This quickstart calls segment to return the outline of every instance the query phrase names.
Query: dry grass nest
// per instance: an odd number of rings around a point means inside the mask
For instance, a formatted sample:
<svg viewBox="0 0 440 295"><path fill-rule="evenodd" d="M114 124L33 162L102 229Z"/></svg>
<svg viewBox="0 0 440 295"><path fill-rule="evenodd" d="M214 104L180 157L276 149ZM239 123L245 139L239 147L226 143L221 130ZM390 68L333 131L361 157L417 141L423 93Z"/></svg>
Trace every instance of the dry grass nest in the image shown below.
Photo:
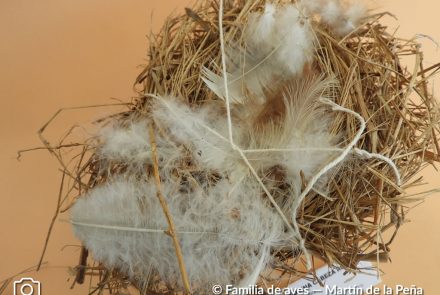
<svg viewBox="0 0 440 295"><path fill-rule="evenodd" d="M401 173L402 185L397 187L391 167L379 159L365 159L356 161L348 168L344 168L331 177L328 197L324 198L313 192L309 193L301 205L297 218L306 248L315 256L330 264L338 264L350 271L356 271L359 260L389 260L390 247L411 203L418 200L418 195L410 195L407 190L420 184L422 179L417 175L424 167L440 160L438 104L428 90L427 82L439 69L439 65L424 68L422 51L415 39L407 40L401 39L388 31L380 22L386 13L369 16L355 31L342 38L335 38L325 27L317 23L313 26L318 42L314 64L325 75L334 75L340 82L336 103L360 114L367 121L367 128L357 146L361 149L386 156L393 160ZM148 64L136 80L135 87L140 96L128 105L128 110L100 121L101 125L110 120L126 121L149 116L150 98L147 94L170 95L186 99L189 105L200 105L219 98L200 80L202 66L212 68L212 62L221 63L218 20L219 6L218 1L200 1L183 15L168 18L159 33L149 36ZM84 144L72 170L63 164L65 175L75 180L69 186L73 203L76 196L106 181L106 175L98 172L99 160L93 155L95 146ZM241 40L240 24L244 22L251 11L262 10L265 1L234 0L225 2L224 17L225 40ZM76 282L83 282L85 274L100 274L96 291L108 288L115 290L137 282L130 282L125 275L97 264L87 266L87 249L83 248L79 265L76 269ZM276 255L277 260L270 265L273 270L285 274L298 274L295 261L302 259L299 251L281 251ZM347 113L339 112L332 127L334 133L345 130L348 139L354 137L358 129L358 120ZM143 290L146 294L166 293L166 286L158 278ZM45 141L51 151L64 163L63 152ZM408 68L402 64L402 59L413 58L415 64ZM112 172L125 169L119 165L111 168ZM270 281L269 276L261 279Z"/></svg>

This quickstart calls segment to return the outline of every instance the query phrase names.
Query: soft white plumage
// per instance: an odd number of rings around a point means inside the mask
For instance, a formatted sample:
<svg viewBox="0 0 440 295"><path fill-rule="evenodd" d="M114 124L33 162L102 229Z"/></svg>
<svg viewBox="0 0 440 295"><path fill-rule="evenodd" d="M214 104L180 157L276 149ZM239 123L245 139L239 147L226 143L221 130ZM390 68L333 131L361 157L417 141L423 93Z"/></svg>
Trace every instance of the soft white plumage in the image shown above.
<svg viewBox="0 0 440 295"><path fill-rule="evenodd" d="M335 26L340 22L343 15L343 9L339 0L330 0L329 1L325 1L325 2L322 7L322 10L320 11L323 22L324 22L331 26Z"/></svg>
<svg viewBox="0 0 440 295"><path fill-rule="evenodd" d="M275 82L282 82L291 77L301 73L305 65L313 59L313 34L307 20L302 18L300 13L294 5L277 6L267 4L263 13L254 13L249 16L249 21L243 29L243 44L239 46L230 43L227 51L228 87L231 100L237 102L243 101L249 93L261 99L266 89L276 87ZM225 94L223 76L205 68L202 79L219 97L223 98Z"/></svg>
<svg viewBox="0 0 440 295"><path fill-rule="evenodd" d="M360 25L362 18L366 17L367 9L366 5L362 2L358 0L358 1L353 2L347 9L344 14L345 18L343 24L339 27L337 31L340 35L344 35L354 30L358 26Z"/></svg>
<svg viewBox="0 0 440 295"><path fill-rule="evenodd" d="M335 33L340 36L343 36L351 32L359 26L362 19L366 16L367 10L365 3L361 0L352 0L348 1L338 0L303 0L299 2L306 13L311 16L317 15L322 23L324 23Z"/></svg>
<svg viewBox="0 0 440 295"><path fill-rule="evenodd" d="M121 163L128 164L127 168L144 171L146 164L151 164L151 151L150 140L148 130L151 121L147 120L129 122L128 126L115 125L106 127L100 131L97 137L99 141L96 154L101 161L102 169L105 169L105 166L117 163ZM162 148L158 151L158 160L162 167L174 166L174 161L177 161L182 152L182 148L168 141L159 136L158 143Z"/></svg>
<svg viewBox="0 0 440 295"><path fill-rule="evenodd" d="M168 179L163 181L163 192L175 222L189 278L194 290L206 289L215 284L239 283L242 274L252 274L256 267L262 264L261 258L263 254L265 264L268 260L267 249L282 242L286 243L283 224L279 216L271 209L262 197L260 185L251 179L235 184L224 179L210 186L200 187L191 179L183 187L178 179ZM95 258L110 267L119 269L136 278L140 279L157 274L166 281L180 283L180 275L174 248L169 237L163 233L168 227L156 195L156 186L153 180L137 179L127 176L114 179L96 188L77 202L72 210L71 216L76 234L92 252Z"/></svg>
<svg viewBox="0 0 440 295"><path fill-rule="evenodd" d="M153 102L152 111L152 117L159 125L168 130L177 144L183 144L191 151L193 159L199 166L209 170L215 170L219 172L229 172L235 169L239 157L233 150L228 140L226 121L222 115L222 106L217 102L213 102L195 110L193 110L187 105L175 98L171 97L163 98L159 97ZM237 128L236 137L239 141L239 129Z"/></svg>
<svg viewBox="0 0 440 295"><path fill-rule="evenodd" d="M247 35L248 33L248 40L256 40L261 39L266 40L272 38L271 35L279 19L276 19L277 13L277 9L275 5L270 3L266 3L264 11L261 15L254 13L249 16L249 21L247 25L248 30Z"/></svg>
<svg viewBox="0 0 440 295"><path fill-rule="evenodd" d="M148 118L109 127L100 134L97 155L104 171L115 162L125 167L117 173L109 173L107 182L93 189L77 201L72 210L72 220L76 234L97 259L109 267L117 268L135 278L148 281L149 275L158 275L167 282L180 284L179 266L170 237L162 232L169 227L156 196L156 186L151 176L152 154L148 129L153 123L159 130L156 138L162 189L176 226L185 264L193 290L203 290L215 284L254 284L265 267L273 258L271 249L283 247L292 250L299 246L300 233L288 231L296 221L294 211L302 186L338 153L339 135L329 132L334 116L321 104L322 98L333 99L331 89L338 84L333 78L319 76L312 64L314 53L314 36L309 22L295 6L267 4L262 12L253 12L243 30L243 44L229 43L227 62L231 117L227 121L224 100L213 100L191 107L178 98L170 96L153 96L148 102ZM321 14L322 20L337 29L342 13L355 24L362 14L358 8L343 10L338 1L328 1L330 6L314 5L322 2L311 0L305 10L309 14ZM221 99L225 96L223 76L204 67L202 78L208 87ZM232 125L233 146L229 140L229 121ZM325 174L318 185L326 187ZM281 215L290 216L288 227ZM260 183L251 172L251 168L259 175ZM278 205L283 214L274 210ZM275 202L268 201L271 193Z"/></svg>
<svg viewBox="0 0 440 295"><path fill-rule="evenodd" d="M138 162L143 162L146 160L151 158L151 151L148 133L148 126L143 122L131 122L127 128L120 126L113 126L105 128L101 131L99 137L103 143L99 149L99 153L102 158L118 161L129 162L133 163Z"/></svg>

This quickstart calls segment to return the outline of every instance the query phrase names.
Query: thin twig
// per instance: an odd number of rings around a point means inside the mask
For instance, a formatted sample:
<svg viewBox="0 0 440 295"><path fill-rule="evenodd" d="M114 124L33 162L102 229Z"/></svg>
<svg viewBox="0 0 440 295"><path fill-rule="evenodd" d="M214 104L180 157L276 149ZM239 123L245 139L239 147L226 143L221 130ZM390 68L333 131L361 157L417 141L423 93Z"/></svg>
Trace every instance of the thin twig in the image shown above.
<svg viewBox="0 0 440 295"><path fill-rule="evenodd" d="M74 143L70 144L64 144L56 146L50 147L45 146L43 147L38 147L26 149L18 150L16 159L19 160L20 160L23 153L26 153L31 151L42 150L55 150L65 148L82 146L86 146L86 144L82 143Z"/></svg>
<svg viewBox="0 0 440 295"><path fill-rule="evenodd" d="M48 244L52 231L54 225L57 217L59 213L59 211L61 204L61 199L64 185L65 173L63 173L62 176L59 192L57 202L56 210L54 214L50 223L43 250L38 263L37 266L36 271L39 271L41 267L47 248Z"/></svg>
<svg viewBox="0 0 440 295"><path fill-rule="evenodd" d="M79 259L79 263L77 267L77 272L76 277L74 283L82 284L84 283L86 267L87 266L88 250L83 246L82 245Z"/></svg>
<svg viewBox="0 0 440 295"><path fill-rule="evenodd" d="M182 278L183 283L186 291L189 295L191 293L189 281L185 266L183 257L180 245L178 240L174 223L172 217L165 199L162 193L161 186L161 182L160 178L158 161L157 156L157 147L154 132L153 125L150 125L149 131L151 147L153 164L153 169L154 175L156 182L157 192L157 196L167 220L169 228L166 233L172 238L175 249L178 262Z"/></svg>

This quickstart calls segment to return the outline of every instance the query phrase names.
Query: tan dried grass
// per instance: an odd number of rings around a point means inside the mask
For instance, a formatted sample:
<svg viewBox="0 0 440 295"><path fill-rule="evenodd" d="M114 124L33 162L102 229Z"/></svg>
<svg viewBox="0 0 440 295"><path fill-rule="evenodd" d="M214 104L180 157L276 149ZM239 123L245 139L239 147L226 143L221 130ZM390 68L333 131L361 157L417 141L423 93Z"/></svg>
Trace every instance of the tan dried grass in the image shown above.
<svg viewBox="0 0 440 295"><path fill-rule="evenodd" d="M336 39L322 25L313 25L320 45L316 52L316 66L327 75L335 75L340 82L336 103L360 114L367 122L367 129L356 147L389 157L395 162L402 176L402 187L395 185L393 173L389 166L376 159L352 161L331 180L329 199L312 193L307 196L298 215L298 220L307 248L317 257L331 264L336 263L351 271L355 271L359 260L389 260L390 247L411 203L418 200L418 195L412 196L406 192L421 183L418 173L426 166L440 160L438 104L428 90L428 81L440 68L439 63L426 69L423 65L423 54L416 39L404 40L392 34L380 22L385 13L370 16L356 31L341 39ZM218 2L213 0L200 1L183 15L167 19L160 32L149 37L149 63L135 81L139 97L129 104L129 111L111 117L122 122L149 115L148 94L173 95L186 99L189 104L201 104L206 100L218 99L200 80L202 66L210 67L213 61L219 64L221 60L218 21ZM74 181L69 184L69 193L79 196L85 191L106 180L106 175L98 175L97 161L93 156L93 148L86 143L76 159L75 170L68 169L59 151L63 144L53 148L42 136L44 144L62 163L64 171ZM83 282L85 274L99 275L99 282L95 290L98 294L105 289L117 290L132 283L144 294L154 294L171 292L166 284L155 276L147 287L130 281L117 271L105 269L102 265L95 267L86 266L87 250L83 248L80 264L77 268L76 282ZM230 0L225 2L224 17L225 40L240 40L240 27L251 11L260 10L265 2L261 0ZM291 251L280 251L272 267L275 272L286 275L298 273L295 262L301 256ZM353 138L358 129L356 119L345 113L338 113L333 129L334 133L344 130L347 139ZM401 60L409 56L415 59L414 66L408 71ZM268 275L261 279L270 284L276 284L280 276ZM113 172L125 169L115 165ZM386 240L385 231L391 232ZM69 210L68 205L60 211Z"/></svg>

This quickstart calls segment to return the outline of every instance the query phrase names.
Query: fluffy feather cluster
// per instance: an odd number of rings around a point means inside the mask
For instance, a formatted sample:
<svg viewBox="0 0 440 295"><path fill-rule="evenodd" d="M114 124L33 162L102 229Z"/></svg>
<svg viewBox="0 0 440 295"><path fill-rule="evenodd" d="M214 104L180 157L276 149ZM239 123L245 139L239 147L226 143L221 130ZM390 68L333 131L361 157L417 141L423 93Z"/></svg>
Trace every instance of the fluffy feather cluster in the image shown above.
<svg viewBox="0 0 440 295"><path fill-rule="evenodd" d="M249 16L249 20L243 29L242 44L230 44L227 51L228 76L228 90L233 101L243 101L249 94L253 94L257 99L263 97L265 89L268 85L273 85L274 81L283 82L291 77L301 73L305 65L312 60L314 48L313 43L313 33L308 22L304 22L301 16L301 12L293 5L279 6L267 3L263 13L254 13ZM204 80L208 87L220 97L224 97L225 89L222 75L217 75L208 69L204 69Z"/></svg>
<svg viewBox="0 0 440 295"><path fill-rule="evenodd" d="M323 23L329 26L330 29L337 34L342 36L347 34L354 30L360 23L362 19L366 16L367 8L365 4L359 0L350 1L332 0L304 0L299 3L304 7L306 14L318 16Z"/></svg>
<svg viewBox="0 0 440 295"><path fill-rule="evenodd" d="M163 181L163 191L176 224L179 238L189 278L194 289L220 283L224 284L237 283L242 274L252 274L261 259L266 259L268 254L267 249L274 246L276 241L281 242L284 237L282 220L259 195L261 195L261 187L249 178L233 188L229 180L223 179L212 185L201 187L195 179L187 179L185 183L178 179L168 178ZM156 187L154 181L125 176L116 178L93 190L85 197L78 201L72 211L76 234L93 253L96 259L109 266L115 267L133 277L144 280L157 273L168 282L180 282L180 274L174 248L169 236L163 233L169 227L156 196Z"/></svg>
<svg viewBox="0 0 440 295"><path fill-rule="evenodd" d="M292 250L298 247L299 231L290 232L286 223L295 224L295 204L303 186L338 153L339 135L329 133L333 118L321 99L331 99L337 83L332 77L324 77L317 75L311 64L314 50L313 31L296 6L266 4L264 11L252 13L243 28L243 43L229 43L227 52L228 86L231 101L230 110L226 110L223 100L212 100L194 109L178 98L154 96L150 101L148 118L107 128L101 132L97 152L103 171L116 163L124 167L115 174L110 173L107 182L93 189L77 201L72 210L72 221L76 234L99 261L110 267L119 269L131 276L147 280L149 275L158 275L169 283L180 283L179 270L174 248L169 237L163 233L169 227L157 197L157 188L152 178L151 167L153 163L148 129L153 122L157 128L156 137L162 190L175 222L189 278L193 289L204 288L213 284L254 284L276 249L286 248ZM208 87L221 98L225 100L224 76L206 68L202 78ZM309 13L321 13L322 19L330 25L336 25L335 19L341 20L329 7L318 5L318 1L307 1ZM329 1L336 5L347 21L354 22L358 15L349 9L343 10L339 2ZM323 177L317 190L325 194L326 181Z"/></svg>
<svg viewBox="0 0 440 295"><path fill-rule="evenodd" d="M156 98L152 104L152 120L168 131L167 138L158 134L156 138L163 191L175 222L191 284L203 288L214 283L247 285L255 283L259 274L270 259L270 249L295 248L299 237L287 231L284 222L265 196L261 187L237 152L233 150L227 139L227 125L223 115L222 106L215 102L194 110L176 98ZM103 170L109 165L120 163L126 166L125 172L111 177L106 183L93 189L76 203L72 210L72 221L77 236L94 255L96 259L108 266L115 267L134 277L158 274L167 281L180 283L178 266L174 248L169 237L163 233L167 228L167 223L156 196L156 186L146 167L152 163L150 139L148 134L149 120L143 120L124 127L112 127L104 129L101 135L103 142L97 153L102 159ZM314 107L325 83L314 79L305 91L310 92L314 89L317 93L293 93L298 85L291 84L282 97L286 114L282 122L261 125L264 130L255 127L261 114L255 113L251 122L238 116L239 109L234 117L234 138L238 144L254 149L267 148L300 149L273 154L268 151L261 151L249 156L249 161L262 177L286 215L290 215L294 196L299 194L301 182L300 170L308 177L331 155L307 149L311 147L333 146L334 137L322 129L323 125L312 123L324 112ZM297 106L299 95L308 95L311 101ZM296 113L302 110L309 110L306 116L298 117ZM281 182L286 182L287 188L279 188ZM267 107L262 106L254 110L264 111ZM192 166L189 173L187 165Z"/></svg>
<svg viewBox="0 0 440 295"><path fill-rule="evenodd" d="M253 94L257 99L264 96L265 87L279 85L290 78L303 72L304 66L311 62L314 52L314 33L307 18L316 17L338 35L345 35L355 29L367 12L366 6L361 1L350 2L338 0L307 0L299 1L297 6L291 5L277 5L266 3L263 13L253 13L249 15L248 23L243 27L242 44L231 44L227 49L228 81L228 90L234 102L239 102L245 99L249 94ZM224 78L205 68L203 80L213 92L223 99L225 95Z"/></svg>

